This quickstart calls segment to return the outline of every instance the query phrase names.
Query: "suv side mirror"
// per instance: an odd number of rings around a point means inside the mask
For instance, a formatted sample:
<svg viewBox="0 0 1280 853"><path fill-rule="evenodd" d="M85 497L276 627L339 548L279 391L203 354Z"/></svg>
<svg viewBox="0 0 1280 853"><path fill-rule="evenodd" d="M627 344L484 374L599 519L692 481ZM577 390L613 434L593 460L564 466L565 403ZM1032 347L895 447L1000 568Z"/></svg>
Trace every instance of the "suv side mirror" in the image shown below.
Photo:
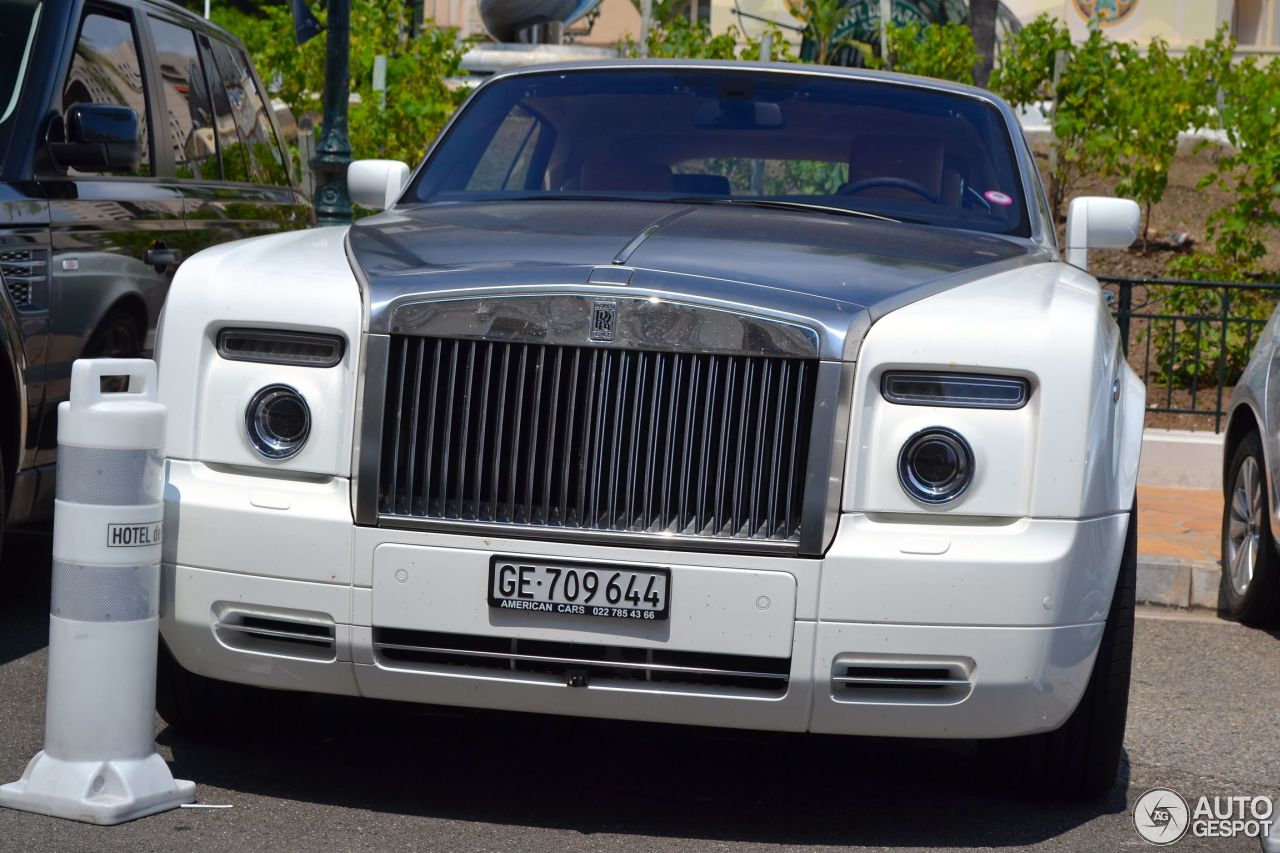
<svg viewBox="0 0 1280 853"><path fill-rule="evenodd" d="M93 171L132 171L137 169L141 159L141 148L137 115L133 109L116 105L88 103L72 105L67 111L62 124L65 141L49 140L50 156L58 166Z"/></svg>
<svg viewBox="0 0 1280 853"><path fill-rule="evenodd" d="M1081 197L1073 200L1069 206L1065 236L1065 262L1087 270L1089 248L1127 248L1137 239L1141 218L1140 207L1132 200L1104 197Z"/></svg>
<svg viewBox="0 0 1280 853"><path fill-rule="evenodd" d="M391 160L358 160L351 163L348 169L347 178L349 196L354 204L375 210L383 210L392 206L403 191L409 179L410 169L405 163Z"/></svg>

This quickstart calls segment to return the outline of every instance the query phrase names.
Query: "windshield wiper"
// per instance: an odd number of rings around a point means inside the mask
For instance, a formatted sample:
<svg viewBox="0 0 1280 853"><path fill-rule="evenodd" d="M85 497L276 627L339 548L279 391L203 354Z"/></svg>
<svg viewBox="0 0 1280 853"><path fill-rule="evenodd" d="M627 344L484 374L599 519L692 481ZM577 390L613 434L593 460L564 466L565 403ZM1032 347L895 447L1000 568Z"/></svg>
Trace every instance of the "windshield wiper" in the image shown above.
<svg viewBox="0 0 1280 853"><path fill-rule="evenodd" d="M677 203L733 205L740 206L749 206L772 209L830 213L872 219L900 224L906 220L894 218L861 210L836 206L786 200L741 198L718 196L674 196L663 200Z"/></svg>

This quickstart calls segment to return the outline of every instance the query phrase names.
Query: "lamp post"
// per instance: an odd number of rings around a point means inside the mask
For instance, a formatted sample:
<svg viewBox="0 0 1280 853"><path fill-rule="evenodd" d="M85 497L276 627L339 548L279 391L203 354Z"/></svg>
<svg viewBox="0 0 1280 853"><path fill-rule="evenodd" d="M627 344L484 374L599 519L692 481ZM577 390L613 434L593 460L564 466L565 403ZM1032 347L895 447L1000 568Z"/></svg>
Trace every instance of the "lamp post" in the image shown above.
<svg viewBox="0 0 1280 853"><path fill-rule="evenodd" d="M352 221L352 207L347 188L347 168L352 160L348 132L350 22L350 0L328 0L328 16L326 30L326 58L322 134L311 163L315 177L314 203L317 225L340 225Z"/></svg>

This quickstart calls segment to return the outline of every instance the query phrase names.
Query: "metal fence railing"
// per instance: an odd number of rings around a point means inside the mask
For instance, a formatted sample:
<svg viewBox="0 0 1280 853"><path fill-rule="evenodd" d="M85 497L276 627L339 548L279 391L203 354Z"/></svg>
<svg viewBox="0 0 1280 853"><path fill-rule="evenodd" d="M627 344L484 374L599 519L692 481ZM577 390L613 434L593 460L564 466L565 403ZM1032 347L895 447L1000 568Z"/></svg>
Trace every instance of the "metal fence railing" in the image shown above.
<svg viewBox="0 0 1280 853"><path fill-rule="evenodd" d="M1280 295L1280 284L1254 284L1098 276L1098 280L1107 291L1130 364L1147 385L1147 413L1178 416L1176 426L1203 429L1211 424L1215 433L1221 431L1231 388L1236 384Z"/></svg>

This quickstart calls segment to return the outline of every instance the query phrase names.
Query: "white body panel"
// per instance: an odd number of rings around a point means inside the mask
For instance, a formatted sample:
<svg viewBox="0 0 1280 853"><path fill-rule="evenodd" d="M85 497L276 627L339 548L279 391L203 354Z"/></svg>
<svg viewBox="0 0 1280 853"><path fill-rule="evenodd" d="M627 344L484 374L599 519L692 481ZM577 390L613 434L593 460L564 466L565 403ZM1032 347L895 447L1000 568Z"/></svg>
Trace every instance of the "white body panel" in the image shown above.
<svg viewBox="0 0 1280 853"><path fill-rule="evenodd" d="M166 442L166 456L232 465L263 465L264 459L253 451L243 428L246 405L266 378L295 387L311 406L313 428L306 446L296 456L269 464L278 470L347 476L350 470L357 359L348 357L336 368L281 367L221 359L216 354L216 332L223 327L255 327L329 333L343 336L348 353L359 348L362 310L360 293L344 251L345 228L326 228L251 239L203 251L184 262L167 299L157 350L160 388L169 409Z"/></svg>
<svg viewBox="0 0 1280 853"><path fill-rule="evenodd" d="M1118 336L1094 279L1066 264L1045 263L989 277L901 308L875 322L859 350L839 521L833 541L821 558L682 551L355 526L351 458L358 415L361 294L342 250L340 228L260 240L199 255L183 266L174 284L161 345L161 392L170 409L161 634L182 666L205 676L269 687L487 708L749 728L918 737L1004 737L1054 729L1073 711L1088 679L1115 583L1136 480L1144 403L1142 386L1119 356ZM471 638L490 650L519 642L680 655L724 655L786 662L778 690L597 678L585 689L543 672L393 658L378 637L419 635L418 645ZM671 620L652 623L490 609L486 600L489 559L498 555L671 569ZM880 377L887 369L944 369L1023 376L1032 384L1029 404L1015 412L891 405L880 397ZM970 491L952 504L928 508L905 497L895 470L898 449L912 432L931 424L952 427L971 441L979 474ZM342 365L325 370L223 361L213 349L218 328L250 325L342 334L349 344ZM280 380L296 386L313 405L315 431L306 449L285 463L255 457L243 431L243 409L257 387ZM950 666L958 681L939 693L850 691L834 678L851 660L859 665ZM234 626L245 614L322 627L330 641L312 646L270 642Z"/></svg>
<svg viewBox="0 0 1280 853"><path fill-rule="evenodd" d="M1117 329L1108 317L1100 288L1093 278L1065 264L1042 264L980 280L897 310L874 324L860 349L844 502L847 512L919 512L921 508L899 486L896 473L897 452L907 437L923 427L938 425L955 429L971 441L976 459L975 483L962 498L930 512L969 516L1057 518L1085 518L1130 509L1136 482L1146 390L1121 356ZM880 395L880 377L889 369L938 369L1023 376L1032 382L1031 402L1017 411L886 405ZM1113 382L1120 382L1119 401L1113 401Z"/></svg>

